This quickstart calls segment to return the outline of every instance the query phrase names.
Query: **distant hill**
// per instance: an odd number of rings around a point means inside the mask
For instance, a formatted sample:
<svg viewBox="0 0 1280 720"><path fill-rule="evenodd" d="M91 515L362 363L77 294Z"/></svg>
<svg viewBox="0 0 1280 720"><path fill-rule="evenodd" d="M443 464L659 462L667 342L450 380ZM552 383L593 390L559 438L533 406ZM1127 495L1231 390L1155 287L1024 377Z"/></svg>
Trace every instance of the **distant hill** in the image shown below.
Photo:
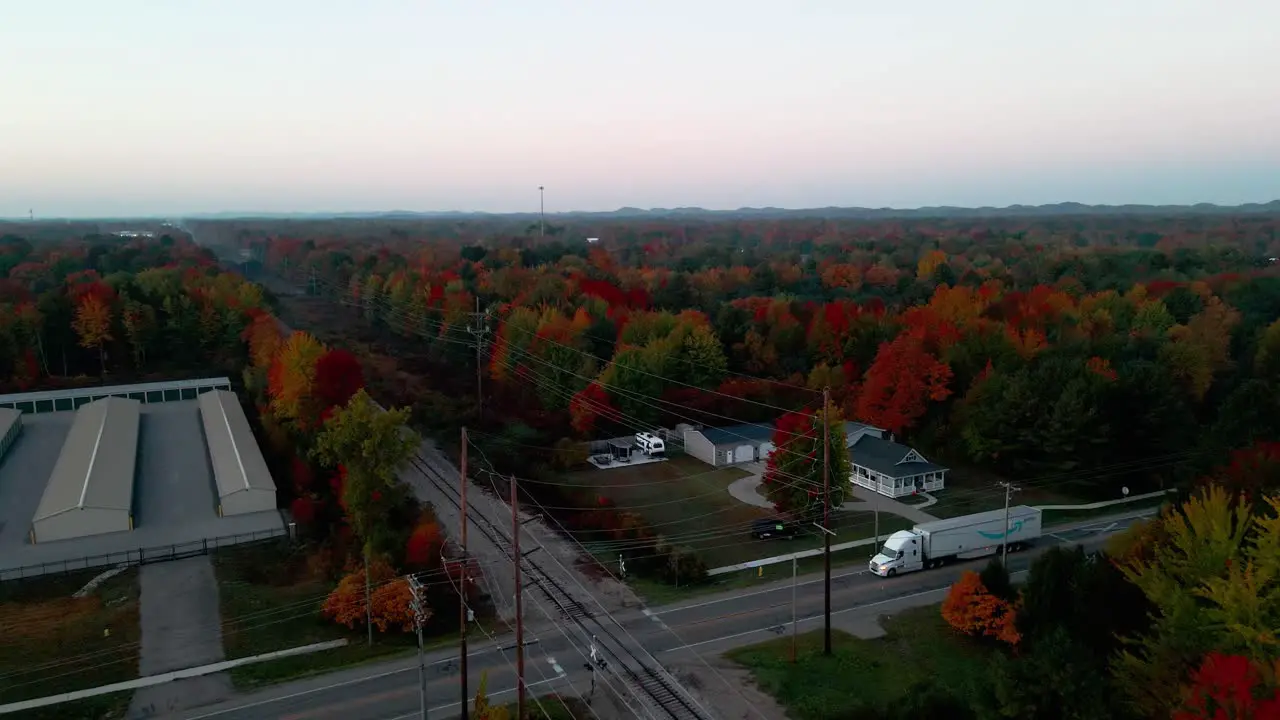
<svg viewBox="0 0 1280 720"><path fill-rule="evenodd" d="M939 206L912 208L892 208L832 207L792 209L773 207L745 207L734 210L710 210L698 207L650 208L625 207L612 211L597 212L575 211L546 214L557 219L605 220L612 219L704 219L708 220L818 218L879 220L888 219L955 218L996 218L1090 216L1197 216L1255 214L1280 214L1280 199L1265 203L1250 203L1232 206L1203 203L1192 205L1089 205L1073 202L1039 205L1014 205L1000 208L987 206L974 208ZM196 220L265 219L278 220L368 219L398 220L537 219L538 213L494 213L470 211L424 211L393 210L389 211L370 211L283 213L243 211L185 214L182 218ZM154 220L174 216L153 216L134 220ZM98 217L98 221L116 219Z"/></svg>
<svg viewBox="0 0 1280 720"><path fill-rule="evenodd" d="M1268 214L1280 213L1280 199L1265 203L1251 203L1229 206L1201 203L1193 205L1089 205L1073 202L1039 205L1015 205L999 208L990 206L974 208L943 206L912 208L888 208L832 207L793 209L773 207L745 207L734 210L710 210L698 207L650 208L625 207L612 211L597 212L575 211L547 214L560 219L651 219L674 218L707 219L832 218L836 219L985 218L1085 216L1142 216ZM267 219L400 219L537 218L537 213L498 213L455 211L418 211L394 210L382 212L284 213L225 212L185 216L192 219L262 218Z"/></svg>

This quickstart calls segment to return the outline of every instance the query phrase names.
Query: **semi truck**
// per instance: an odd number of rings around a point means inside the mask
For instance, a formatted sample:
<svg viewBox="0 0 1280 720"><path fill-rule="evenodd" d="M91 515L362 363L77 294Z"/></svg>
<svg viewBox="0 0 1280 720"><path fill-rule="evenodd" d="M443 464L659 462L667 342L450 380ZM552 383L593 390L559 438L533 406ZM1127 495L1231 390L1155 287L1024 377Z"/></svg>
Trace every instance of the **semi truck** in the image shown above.
<svg viewBox="0 0 1280 720"><path fill-rule="evenodd" d="M952 561L978 558L994 554L1007 544L1010 552L1021 550L1042 536L1041 511L1035 508L1021 505L1010 507L1007 512L1001 509L917 524L914 528L893 533L888 537L880 550L870 561L869 571L886 578L913 571L939 567Z"/></svg>

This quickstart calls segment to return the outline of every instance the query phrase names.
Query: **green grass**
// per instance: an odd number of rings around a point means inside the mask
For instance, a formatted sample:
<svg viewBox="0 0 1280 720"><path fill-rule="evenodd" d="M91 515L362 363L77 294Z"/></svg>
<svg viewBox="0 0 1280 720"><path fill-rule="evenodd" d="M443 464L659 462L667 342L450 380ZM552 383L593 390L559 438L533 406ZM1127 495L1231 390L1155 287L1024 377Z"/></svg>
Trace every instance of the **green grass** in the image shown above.
<svg viewBox="0 0 1280 720"><path fill-rule="evenodd" d="M538 696L537 702L531 697L526 700L527 720L580 720L596 717L587 704L579 698L556 695ZM516 718L517 707L515 702L506 707L511 718Z"/></svg>
<svg viewBox="0 0 1280 720"><path fill-rule="evenodd" d="M138 676L139 596L137 569L130 569L104 582L94 593L82 599L71 595L102 571L96 570L6 582L0 588L0 704L36 698L133 679ZM129 692L115 696L85 700L81 705L86 713L122 711L127 705ZM28 717L70 717L66 705L52 706Z"/></svg>
<svg viewBox="0 0 1280 720"><path fill-rule="evenodd" d="M595 468L568 474L565 482L594 486L595 492L614 501L621 509L636 512L652 525L658 534L672 539L674 544L695 549L710 567L729 565L765 556L758 549L768 543L749 539L749 528L752 521L771 516L767 510L742 503L728 494L728 487L734 481L750 474L736 467L713 468L692 457L677 454L665 462L601 470ZM616 562L610 551L599 553L603 561Z"/></svg>
<svg viewBox="0 0 1280 720"><path fill-rule="evenodd" d="M223 625L224 650L228 659L246 657L331 640L348 639L349 646L242 666L229 671L237 687L253 687L290 680L355 664L412 652L416 646L414 637L409 634L375 634L373 647L368 646L364 629L351 630L320 617L320 606L336 584L314 574L308 568L306 555L285 542L240 546L219 551L212 556L218 581Z"/></svg>
<svg viewBox="0 0 1280 720"><path fill-rule="evenodd" d="M864 640L833 630L833 656L822 656L822 631L800 635L797 662L791 663L789 637L731 651L725 656L749 669L761 689L776 698L796 720L815 720L848 716L869 706L882 707L906 696L920 681L933 681L959 698L972 697L975 689L982 686L988 665L986 661L989 651L954 633L941 618L937 605L906 610L882 621L888 635L877 640Z"/></svg>
<svg viewBox="0 0 1280 720"><path fill-rule="evenodd" d="M629 577L628 584L648 605L663 605L715 593L754 587L782 580L791 580L793 567L789 561L713 576L706 582L691 586L678 587L646 578ZM871 545L832 552L833 573L838 569L842 572L852 568L864 569L873 552ZM823 556L799 559L796 564L796 573L801 576L823 570ZM788 550L784 541L777 541L781 549L769 555L782 555L796 550Z"/></svg>

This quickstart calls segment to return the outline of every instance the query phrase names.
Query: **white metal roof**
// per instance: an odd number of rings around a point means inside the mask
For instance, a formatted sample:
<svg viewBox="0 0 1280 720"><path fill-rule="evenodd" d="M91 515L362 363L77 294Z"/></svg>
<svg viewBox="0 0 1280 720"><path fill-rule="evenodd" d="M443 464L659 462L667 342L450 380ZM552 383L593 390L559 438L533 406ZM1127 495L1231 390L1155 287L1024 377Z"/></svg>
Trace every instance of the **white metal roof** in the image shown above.
<svg viewBox="0 0 1280 720"><path fill-rule="evenodd" d="M135 474L141 403L135 400L111 397L84 405L77 412L33 519L37 521L78 508L112 509L131 512Z"/></svg>
<svg viewBox="0 0 1280 720"><path fill-rule="evenodd" d="M216 386L230 386L230 380L224 376L217 378L210 378L110 386L94 386L28 393L0 395L0 403L32 402L46 400L69 399L101 395L117 395L141 392L188 389Z"/></svg>
<svg viewBox="0 0 1280 720"><path fill-rule="evenodd" d="M201 395L198 400L216 483L220 498L246 490L261 490L275 492L276 487L263 456L236 395L232 392L215 390Z"/></svg>
<svg viewBox="0 0 1280 720"><path fill-rule="evenodd" d="M2 439L10 430L15 423L19 422L22 412L17 410L9 408L0 408L0 439Z"/></svg>

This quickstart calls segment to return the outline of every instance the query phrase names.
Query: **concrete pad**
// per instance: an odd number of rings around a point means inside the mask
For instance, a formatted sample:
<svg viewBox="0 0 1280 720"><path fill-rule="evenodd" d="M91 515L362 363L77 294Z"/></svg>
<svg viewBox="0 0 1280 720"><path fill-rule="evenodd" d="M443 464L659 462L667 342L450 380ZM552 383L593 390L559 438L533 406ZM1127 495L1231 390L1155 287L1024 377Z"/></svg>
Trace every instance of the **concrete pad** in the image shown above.
<svg viewBox="0 0 1280 720"><path fill-rule="evenodd" d="M70 428L74 412L35 415L23 413L23 430L0 464L0 556L8 560L17 549L28 544L31 522Z"/></svg>
<svg viewBox="0 0 1280 720"><path fill-rule="evenodd" d="M224 659L218 588L210 557L201 556L176 561L146 565L140 569L140 627L141 631L139 675L147 676L214 663ZM161 716L182 709L217 702L229 696L232 690L229 675L220 673L139 689L130 705L130 718Z"/></svg>
<svg viewBox="0 0 1280 720"><path fill-rule="evenodd" d="M198 407L195 402L187 401L144 406L139 436L139 459L134 504L135 528L162 526L188 526L193 523L218 519L212 474L203 438Z"/></svg>

